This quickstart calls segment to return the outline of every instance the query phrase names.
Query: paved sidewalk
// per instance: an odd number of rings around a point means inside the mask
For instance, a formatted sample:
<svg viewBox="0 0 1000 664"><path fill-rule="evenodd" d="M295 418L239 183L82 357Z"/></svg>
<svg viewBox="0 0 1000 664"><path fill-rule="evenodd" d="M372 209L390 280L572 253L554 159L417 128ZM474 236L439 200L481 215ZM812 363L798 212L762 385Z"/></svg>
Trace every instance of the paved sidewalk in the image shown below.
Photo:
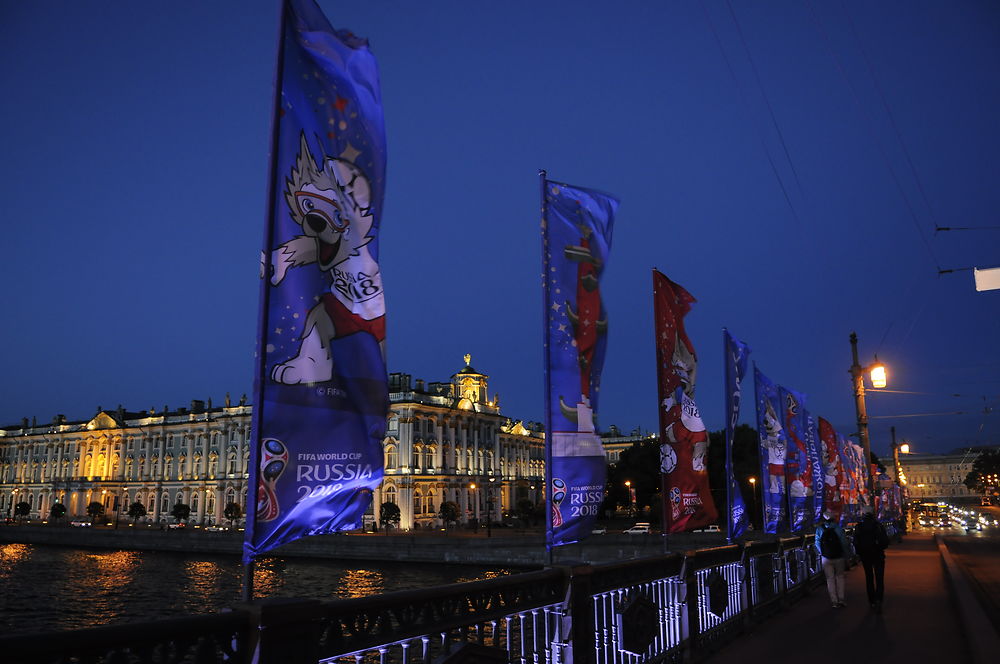
<svg viewBox="0 0 1000 664"><path fill-rule="evenodd" d="M893 543L887 551L885 578L886 592L882 614L875 614L867 603L863 569L859 565L847 572L846 609L832 609L824 584L786 610L764 621L749 634L739 637L707 660L711 664L766 662L770 664L788 662L855 664L905 662L909 664L920 662L955 663L972 661L949 590L936 543L929 535L910 533L901 544Z"/></svg>

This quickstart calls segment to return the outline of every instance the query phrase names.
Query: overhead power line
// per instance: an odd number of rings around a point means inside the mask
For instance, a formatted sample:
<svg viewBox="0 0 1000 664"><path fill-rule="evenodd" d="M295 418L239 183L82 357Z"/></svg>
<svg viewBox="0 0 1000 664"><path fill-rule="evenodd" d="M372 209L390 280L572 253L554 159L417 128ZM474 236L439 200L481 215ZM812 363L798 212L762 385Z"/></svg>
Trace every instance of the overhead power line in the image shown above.
<svg viewBox="0 0 1000 664"><path fill-rule="evenodd" d="M987 226L965 227L949 227L935 226L935 233L942 231L958 231L981 230L1000 230L1000 226Z"/></svg>

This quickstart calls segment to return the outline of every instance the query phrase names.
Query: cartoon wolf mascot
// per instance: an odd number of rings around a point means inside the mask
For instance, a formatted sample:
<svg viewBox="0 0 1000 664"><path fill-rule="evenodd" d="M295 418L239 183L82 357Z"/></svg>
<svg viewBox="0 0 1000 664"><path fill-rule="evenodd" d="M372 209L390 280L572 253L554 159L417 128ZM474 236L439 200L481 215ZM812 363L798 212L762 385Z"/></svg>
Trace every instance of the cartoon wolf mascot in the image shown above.
<svg viewBox="0 0 1000 664"><path fill-rule="evenodd" d="M317 303L307 314L297 355L274 366L271 372L272 381L284 384L317 383L328 381L333 377L333 360L330 350L331 341L359 332L369 332L383 346L385 336L384 299L379 268L367 249L374 220L371 208L371 187L368 179L352 162L327 156L319 168L313 160L304 133L295 165L287 181L284 194L292 219L301 227L302 233L281 245L271 253L271 284L276 287L283 281L289 268L312 264L330 276L330 291L316 295Z"/></svg>

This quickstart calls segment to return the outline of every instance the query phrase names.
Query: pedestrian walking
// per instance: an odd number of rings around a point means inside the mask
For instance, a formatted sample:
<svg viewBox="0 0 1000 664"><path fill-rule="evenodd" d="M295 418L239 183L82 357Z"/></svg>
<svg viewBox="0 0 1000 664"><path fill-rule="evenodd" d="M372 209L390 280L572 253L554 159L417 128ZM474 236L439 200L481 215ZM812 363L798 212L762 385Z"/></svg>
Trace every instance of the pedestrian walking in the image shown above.
<svg viewBox="0 0 1000 664"><path fill-rule="evenodd" d="M845 608L845 572L848 548L846 537L843 530L836 521L835 516L832 512L826 511L816 530L814 544L821 557L822 565L826 579L828 592L833 608Z"/></svg>
<svg viewBox="0 0 1000 664"><path fill-rule="evenodd" d="M855 528L854 535L854 547L863 567L865 575L867 595L870 606L877 613L881 611L884 594L884 577L885 557L884 550L889 546L889 540L885 529L875 518L873 511L870 506L865 506L862 519Z"/></svg>

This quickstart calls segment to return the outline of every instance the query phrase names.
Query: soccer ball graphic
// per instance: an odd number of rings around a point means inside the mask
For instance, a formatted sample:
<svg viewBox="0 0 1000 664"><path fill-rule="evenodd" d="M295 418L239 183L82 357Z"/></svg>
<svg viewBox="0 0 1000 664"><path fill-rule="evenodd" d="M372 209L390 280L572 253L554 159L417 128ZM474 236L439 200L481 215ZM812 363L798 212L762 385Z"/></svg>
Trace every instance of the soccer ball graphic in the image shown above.
<svg viewBox="0 0 1000 664"><path fill-rule="evenodd" d="M666 444L661 446L661 472L665 474L671 473L677 465L677 459L675 451L671 445Z"/></svg>

